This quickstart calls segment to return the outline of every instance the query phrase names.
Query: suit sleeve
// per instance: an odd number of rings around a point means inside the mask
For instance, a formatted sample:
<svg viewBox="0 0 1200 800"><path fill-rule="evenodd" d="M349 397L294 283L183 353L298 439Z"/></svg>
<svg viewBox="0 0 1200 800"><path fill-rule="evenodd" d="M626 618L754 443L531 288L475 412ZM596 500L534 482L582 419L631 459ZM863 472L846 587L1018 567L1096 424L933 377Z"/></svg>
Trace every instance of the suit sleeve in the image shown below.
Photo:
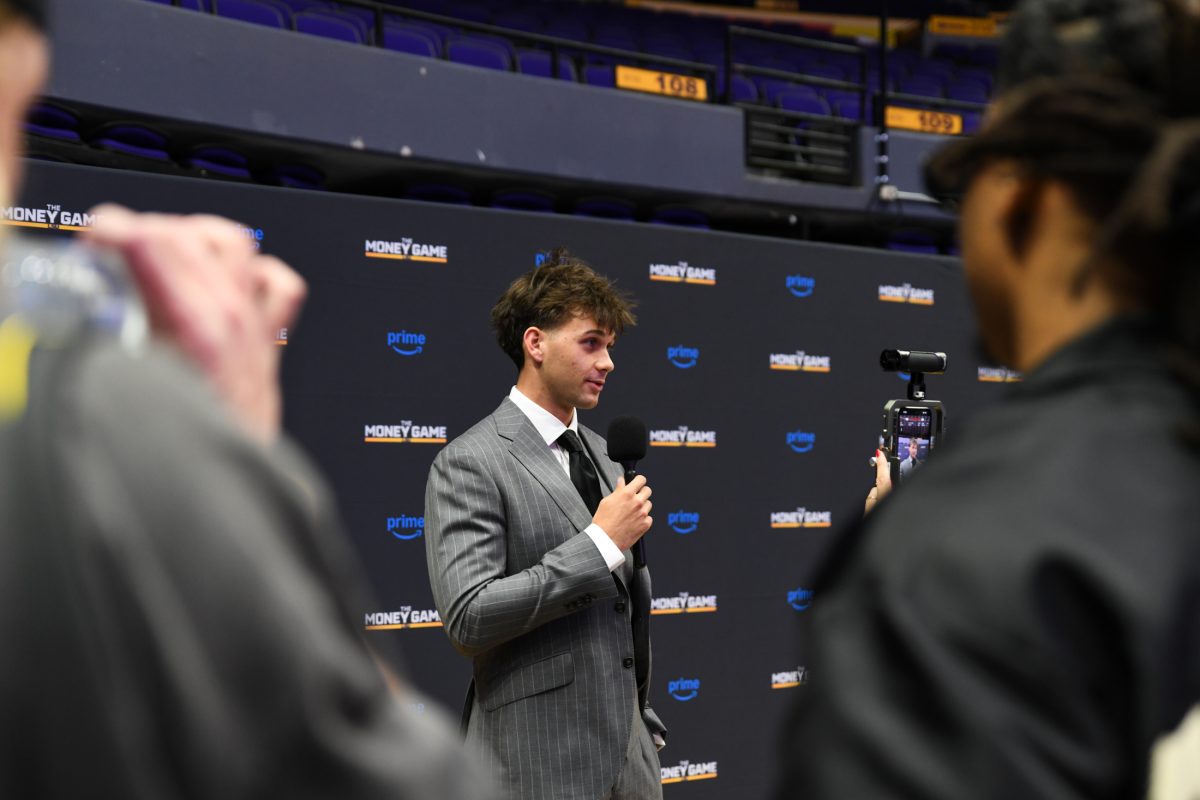
<svg viewBox="0 0 1200 800"><path fill-rule="evenodd" d="M428 565L434 598L452 643L464 655L475 656L545 624L588 607L593 601L617 597L616 585L601 553L586 533L580 532L545 554L537 564L513 574L507 574L508 526L503 498L491 470L501 468L465 447L452 445L441 452L432 466L426 493L426 541Z"/></svg>

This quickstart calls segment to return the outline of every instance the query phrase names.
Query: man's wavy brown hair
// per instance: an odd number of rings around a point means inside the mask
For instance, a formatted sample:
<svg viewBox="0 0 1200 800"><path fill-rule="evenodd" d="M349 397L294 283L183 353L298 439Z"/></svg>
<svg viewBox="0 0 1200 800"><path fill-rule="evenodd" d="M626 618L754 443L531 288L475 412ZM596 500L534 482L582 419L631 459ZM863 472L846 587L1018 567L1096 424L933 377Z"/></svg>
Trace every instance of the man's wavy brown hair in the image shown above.
<svg viewBox="0 0 1200 800"><path fill-rule="evenodd" d="M540 266L516 279L507 289L491 310L491 323L500 346L520 370L524 363L523 336L528 328L554 329L576 316L592 317L602 329L620 336L625 329L637 324L633 311L635 304L630 296L617 290L610 280L597 273L585 262L560 247L549 252Z"/></svg>

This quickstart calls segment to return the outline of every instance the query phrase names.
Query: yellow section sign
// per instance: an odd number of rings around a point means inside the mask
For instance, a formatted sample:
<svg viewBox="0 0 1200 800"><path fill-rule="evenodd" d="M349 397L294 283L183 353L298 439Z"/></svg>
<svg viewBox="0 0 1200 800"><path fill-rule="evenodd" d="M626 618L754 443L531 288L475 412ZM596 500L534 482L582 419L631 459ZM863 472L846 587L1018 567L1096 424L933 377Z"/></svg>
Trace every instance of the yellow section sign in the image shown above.
<svg viewBox="0 0 1200 800"><path fill-rule="evenodd" d="M886 121L888 128L946 135L960 135L963 131L963 119L961 115L938 111L924 110L893 106L887 106L886 111Z"/></svg>
<svg viewBox="0 0 1200 800"><path fill-rule="evenodd" d="M997 20L993 18L980 18L934 15L929 18L927 25L927 32L934 35L992 38L997 37Z"/></svg>
<svg viewBox="0 0 1200 800"><path fill-rule="evenodd" d="M616 84L618 88L705 102L708 98L707 82L702 78L643 69L622 65L616 65Z"/></svg>

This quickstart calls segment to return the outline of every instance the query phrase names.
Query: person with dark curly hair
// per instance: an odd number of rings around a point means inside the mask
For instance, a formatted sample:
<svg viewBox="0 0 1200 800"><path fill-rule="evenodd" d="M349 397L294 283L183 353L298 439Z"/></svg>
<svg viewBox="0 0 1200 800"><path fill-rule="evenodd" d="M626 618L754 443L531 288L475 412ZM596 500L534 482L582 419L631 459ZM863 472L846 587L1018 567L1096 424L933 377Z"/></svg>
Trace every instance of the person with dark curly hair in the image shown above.
<svg viewBox="0 0 1200 800"><path fill-rule="evenodd" d="M1024 3L1014 12L1002 62L1001 91L979 136L948 143L927 165L929 193L959 208L964 268L984 345L992 357L1027 374L1006 400L978 414L934 458L833 547L820 571L803 641L811 680L786 729L781 797L809 800L1117 799L1143 798L1162 779L1155 753L1200 701L1200 324L1200 26L1193 4L1164 0L1044 0ZM876 495L891 490L886 467L878 472Z"/></svg>

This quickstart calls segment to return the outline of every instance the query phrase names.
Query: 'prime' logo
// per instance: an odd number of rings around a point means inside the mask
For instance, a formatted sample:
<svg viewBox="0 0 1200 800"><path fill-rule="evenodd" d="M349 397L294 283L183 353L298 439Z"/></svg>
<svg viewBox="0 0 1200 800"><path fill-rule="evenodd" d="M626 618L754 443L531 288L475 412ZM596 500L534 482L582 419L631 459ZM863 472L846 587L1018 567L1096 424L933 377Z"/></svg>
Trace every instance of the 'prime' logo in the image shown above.
<svg viewBox="0 0 1200 800"><path fill-rule="evenodd" d="M815 446L815 433L800 431L786 433L786 443L789 448L797 453L806 453L812 451Z"/></svg>
<svg viewBox="0 0 1200 800"><path fill-rule="evenodd" d="M651 614L656 615L695 613L711 613L717 611L717 595L694 595L683 592L676 596L653 598L651 602Z"/></svg>
<svg viewBox="0 0 1200 800"><path fill-rule="evenodd" d="M787 592L787 601L790 606L797 611L804 611L811 607L813 598L813 593L810 589L798 588Z"/></svg>
<svg viewBox="0 0 1200 800"><path fill-rule="evenodd" d="M695 348L680 346L668 347L667 354L668 360L675 366L681 369L688 369L696 365L700 356L700 352L699 348Z"/></svg>
<svg viewBox="0 0 1200 800"><path fill-rule="evenodd" d="M425 522L424 517L401 515L400 517L387 517L387 529L395 538L403 540L411 540L421 537L424 532Z"/></svg>
<svg viewBox="0 0 1200 800"><path fill-rule="evenodd" d="M403 331L387 332L387 344L395 352L403 356L412 356L422 353L427 341L426 334Z"/></svg>
<svg viewBox="0 0 1200 800"><path fill-rule="evenodd" d="M714 779L718 778L718 762L699 762L681 761L678 765L661 767L661 784L670 784L691 781Z"/></svg>
<svg viewBox="0 0 1200 800"><path fill-rule="evenodd" d="M444 245L437 245L418 243L410 238L404 238L399 241L373 240L365 240L365 257L371 258L397 260L409 260L417 262L443 264L448 263L448 247Z"/></svg>
<svg viewBox="0 0 1200 800"><path fill-rule="evenodd" d="M680 534L689 534L697 530L700 520L700 514L695 512L689 512L682 510L668 513L668 524L671 529Z"/></svg>
<svg viewBox="0 0 1200 800"><path fill-rule="evenodd" d="M909 282L899 286L889 285L879 285L878 292L878 299L883 302L905 303L929 306L935 305L935 294L933 289L914 288Z"/></svg>
<svg viewBox="0 0 1200 800"><path fill-rule="evenodd" d="M669 694L675 699L682 702L687 702L697 697L699 692L701 683L699 679L692 679L681 678L669 681L668 688Z"/></svg>
<svg viewBox="0 0 1200 800"><path fill-rule="evenodd" d="M796 275L786 277L786 287L791 294L796 297L803 298L811 296L814 292L815 286L815 279L811 277Z"/></svg>

